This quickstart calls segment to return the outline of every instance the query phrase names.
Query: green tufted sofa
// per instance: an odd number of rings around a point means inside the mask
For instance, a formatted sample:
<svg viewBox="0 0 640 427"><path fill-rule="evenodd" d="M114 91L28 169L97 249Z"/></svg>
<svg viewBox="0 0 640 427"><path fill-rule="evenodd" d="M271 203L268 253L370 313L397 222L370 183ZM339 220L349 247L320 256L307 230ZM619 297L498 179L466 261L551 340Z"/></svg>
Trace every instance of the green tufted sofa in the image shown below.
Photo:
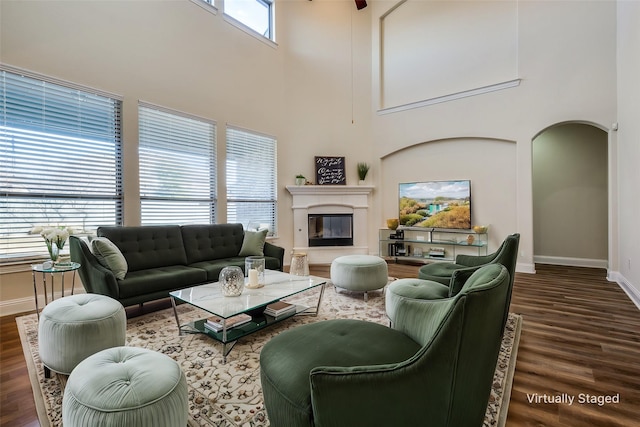
<svg viewBox="0 0 640 427"><path fill-rule="evenodd" d="M83 239L74 236L70 237L70 251L72 261L81 263L79 274L86 292L110 296L126 306L137 304L168 297L170 291L180 289L218 280L219 273L225 266L234 265L244 269L245 256L240 256L245 234L242 224L212 224L210 225L183 225L120 227L99 227L96 233L98 237L106 237L118 248L126 260L127 272L123 279L118 279L112 271L101 264ZM267 269L283 271L284 248L265 242L263 250Z"/></svg>

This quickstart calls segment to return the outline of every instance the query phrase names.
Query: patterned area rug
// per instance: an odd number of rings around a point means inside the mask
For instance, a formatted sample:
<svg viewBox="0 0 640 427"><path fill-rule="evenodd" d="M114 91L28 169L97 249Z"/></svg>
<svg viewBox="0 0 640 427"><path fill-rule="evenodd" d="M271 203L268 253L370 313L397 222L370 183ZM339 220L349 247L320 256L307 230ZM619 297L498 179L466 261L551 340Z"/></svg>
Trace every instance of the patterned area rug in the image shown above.
<svg viewBox="0 0 640 427"><path fill-rule="evenodd" d="M241 339L229 353L226 364L222 364L221 345L207 336L196 334L179 335L172 309L167 309L130 319L127 326L127 345L152 349L164 353L178 362L186 376L189 387L190 426L228 426L233 427L269 426L262 398L259 371L259 354L262 347L270 338L284 330L307 323L336 318L347 318L360 319L388 325L382 292L370 292L368 302L364 301L362 295L336 290L333 286L327 285L318 317L306 316L296 316ZM38 354L37 335L37 318L35 314L16 318L32 385L41 426L62 426L61 407L66 376L54 374L51 379L45 379ZM504 336L485 419L484 426L505 426L522 319L519 315L510 314ZM185 304L178 307L181 322L199 319L207 316L202 312ZM306 301L312 304L317 296L310 291Z"/></svg>

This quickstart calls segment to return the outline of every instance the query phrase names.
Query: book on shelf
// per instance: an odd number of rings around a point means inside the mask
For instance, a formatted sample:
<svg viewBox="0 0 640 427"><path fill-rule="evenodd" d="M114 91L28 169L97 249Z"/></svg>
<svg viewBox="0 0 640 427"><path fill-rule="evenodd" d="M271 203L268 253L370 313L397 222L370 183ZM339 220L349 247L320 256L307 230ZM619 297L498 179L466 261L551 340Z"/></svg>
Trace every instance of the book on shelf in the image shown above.
<svg viewBox="0 0 640 427"><path fill-rule="evenodd" d="M442 258L444 258L445 254L445 252L444 248L434 247L436 248L430 248L428 255L431 257Z"/></svg>
<svg viewBox="0 0 640 427"><path fill-rule="evenodd" d="M215 332L221 332L225 324L228 329L246 324L252 320L251 316L245 313L240 313L240 314L224 319L218 316L214 316L207 318L204 324L205 328L212 330Z"/></svg>
<svg viewBox="0 0 640 427"><path fill-rule="evenodd" d="M297 305L281 301L277 301L266 306L264 313L267 315L274 317L282 316L296 311L296 306Z"/></svg>

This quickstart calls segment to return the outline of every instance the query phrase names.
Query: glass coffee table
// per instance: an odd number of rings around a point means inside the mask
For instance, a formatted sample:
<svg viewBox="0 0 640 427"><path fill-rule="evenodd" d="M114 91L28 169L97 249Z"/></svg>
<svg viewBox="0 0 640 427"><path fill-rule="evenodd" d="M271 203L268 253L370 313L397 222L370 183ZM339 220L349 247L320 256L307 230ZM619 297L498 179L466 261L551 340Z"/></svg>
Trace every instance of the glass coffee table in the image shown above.
<svg viewBox="0 0 640 427"><path fill-rule="evenodd" d="M324 285L328 279L312 276L298 276L274 270L265 270L265 286L257 289L245 288L242 294L237 297L227 297L223 295L220 284L215 282L170 292L173 309L180 335L187 333L203 333L223 344L223 363L226 363L226 358L238 339L265 328L295 315L302 314L317 315L324 291ZM276 318L264 314L264 310L267 305L275 302L319 287L316 306L296 305L296 310ZM177 302L186 303L222 319L222 330L217 332L205 327L206 318L181 325L176 307ZM250 315L252 320L239 326L227 328L225 320L242 313Z"/></svg>

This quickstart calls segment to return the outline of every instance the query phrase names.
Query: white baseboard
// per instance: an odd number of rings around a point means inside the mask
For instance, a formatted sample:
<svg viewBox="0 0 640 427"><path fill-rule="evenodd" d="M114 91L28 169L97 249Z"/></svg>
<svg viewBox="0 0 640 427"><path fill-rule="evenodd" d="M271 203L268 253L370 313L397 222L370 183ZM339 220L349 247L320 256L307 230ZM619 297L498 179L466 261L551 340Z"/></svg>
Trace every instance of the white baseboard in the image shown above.
<svg viewBox="0 0 640 427"><path fill-rule="evenodd" d="M536 272L535 268L535 264L526 263L522 263L518 262L516 265L516 272L523 273L531 274L535 274Z"/></svg>
<svg viewBox="0 0 640 427"><path fill-rule="evenodd" d="M579 258L558 257L550 256L534 256L534 263L547 264L581 267L598 268L602 268L606 269L608 266L607 260Z"/></svg>
<svg viewBox="0 0 640 427"><path fill-rule="evenodd" d="M636 287L631 284L623 275L616 271L609 271L607 277L608 280L611 281L616 282L622 289L636 306L640 311L640 290Z"/></svg>
<svg viewBox="0 0 640 427"><path fill-rule="evenodd" d="M33 296L27 297L4 301L0 301L0 316L11 315L22 313L34 312L36 308L34 299ZM44 296L39 294L38 304L41 311L45 305ZM73 294L85 293L85 289L80 289L76 286ZM60 292L54 292L55 300L62 296ZM70 294L68 290L64 294L68 296Z"/></svg>

